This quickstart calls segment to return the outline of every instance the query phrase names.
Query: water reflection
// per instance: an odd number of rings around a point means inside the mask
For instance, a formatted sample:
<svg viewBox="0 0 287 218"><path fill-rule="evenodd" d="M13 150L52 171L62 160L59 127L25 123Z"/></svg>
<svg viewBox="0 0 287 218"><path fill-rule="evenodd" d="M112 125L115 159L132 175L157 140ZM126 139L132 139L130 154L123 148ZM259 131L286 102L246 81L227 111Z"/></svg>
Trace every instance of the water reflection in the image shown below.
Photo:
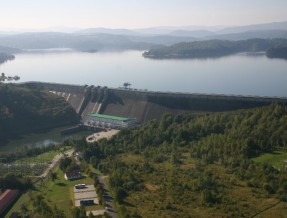
<svg viewBox="0 0 287 218"><path fill-rule="evenodd" d="M74 51L63 52L29 53L17 54L15 60L4 65L0 66L0 71L14 75L19 75L22 81L37 81L63 83L85 85L96 85L112 87L120 87L126 80L133 84L132 88L145 89L156 91L190 92L243 95L276 96L287 97L287 88L285 84L287 80L287 61L278 59L269 59L262 53L242 53L230 56L226 56L218 58L196 59L181 59L155 60L147 59L142 57L142 51L106 52L89 53Z"/></svg>
<svg viewBox="0 0 287 218"><path fill-rule="evenodd" d="M12 140L10 140L4 144L2 143L0 146L0 152L12 152L19 151L23 146L32 147L39 147L47 145L51 143L55 143L56 144L61 142L66 139L70 139L82 137L85 137L93 133L91 132L93 131L82 131L72 134L62 136L58 133L62 130L69 127L59 127L61 128L57 128L49 130L45 132L39 133L27 134L22 136L18 136L18 137Z"/></svg>

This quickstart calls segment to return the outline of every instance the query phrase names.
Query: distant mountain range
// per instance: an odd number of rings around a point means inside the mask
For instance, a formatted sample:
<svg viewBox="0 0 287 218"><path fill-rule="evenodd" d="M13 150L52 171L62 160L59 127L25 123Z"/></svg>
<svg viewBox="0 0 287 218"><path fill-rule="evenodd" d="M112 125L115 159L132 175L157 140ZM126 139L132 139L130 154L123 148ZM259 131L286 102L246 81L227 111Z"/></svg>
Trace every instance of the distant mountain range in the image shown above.
<svg viewBox="0 0 287 218"><path fill-rule="evenodd" d="M74 32L76 34L98 34L102 33L104 34L121 35L139 35L141 34L134 31L126 29L117 29L101 28L88 28L90 29L85 29Z"/></svg>
<svg viewBox="0 0 287 218"><path fill-rule="evenodd" d="M158 48L182 42L189 42L215 39L226 40L245 40L255 38L271 39L274 38L287 38L287 21L283 22L279 22L244 26L232 27L227 27L217 26L213 27L199 26L171 27L155 27L143 29L132 29L134 30L124 29L94 28L85 29L67 28L63 27L51 28L52 31L42 32L7 32L0 30L0 46L11 47L21 49L35 49L58 48L71 48L81 50L88 50L92 49L97 51L104 50L122 50L129 49L148 50L152 48ZM59 31L63 30L63 32L55 32L55 30Z"/></svg>
<svg viewBox="0 0 287 218"><path fill-rule="evenodd" d="M226 34L239 33L252 31L252 32L256 31L269 30L287 30L287 21L283 22L277 22L262 24L251 25L245 26L231 27L225 28L217 32L219 34Z"/></svg>
<svg viewBox="0 0 287 218"><path fill-rule="evenodd" d="M271 23L250 25L244 26L227 27L219 26L210 27L208 26L194 26L172 27L156 27L141 29L135 29L131 30L127 29L117 29L99 28L95 28L85 29L73 32L79 34L89 34L102 33L118 35L166 35L190 37L199 38L215 35L230 34L259 31L274 30L287 30L287 21L282 22L277 22Z"/></svg>

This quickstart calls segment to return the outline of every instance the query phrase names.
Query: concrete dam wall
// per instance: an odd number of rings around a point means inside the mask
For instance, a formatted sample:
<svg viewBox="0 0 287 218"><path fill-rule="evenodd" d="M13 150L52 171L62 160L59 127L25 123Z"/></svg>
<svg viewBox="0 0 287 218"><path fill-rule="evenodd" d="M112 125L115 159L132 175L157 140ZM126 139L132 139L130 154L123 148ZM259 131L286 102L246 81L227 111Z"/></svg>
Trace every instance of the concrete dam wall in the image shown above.
<svg viewBox="0 0 287 218"><path fill-rule="evenodd" d="M154 119L160 119L163 114L167 112L174 114L184 113L213 112L227 111L251 108L268 105L274 102L283 103L287 103L287 98L247 96L212 95L206 94L161 92L154 92L130 89L116 89L97 86L82 86L50 83L31 82L22 84L46 90L64 98L75 110L84 119L87 114L95 113L132 118L136 118L138 122L142 123Z"/></svg>

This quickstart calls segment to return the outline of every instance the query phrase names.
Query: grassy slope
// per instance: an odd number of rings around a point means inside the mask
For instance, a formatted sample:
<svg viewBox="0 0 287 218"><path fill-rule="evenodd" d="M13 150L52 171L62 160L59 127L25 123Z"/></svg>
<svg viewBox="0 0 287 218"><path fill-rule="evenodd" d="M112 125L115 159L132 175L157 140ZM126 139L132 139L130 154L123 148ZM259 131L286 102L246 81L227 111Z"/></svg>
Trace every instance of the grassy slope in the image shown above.
<svg viewBox="0 0 287 218"><path fill-rule="evenodd" d="M55 156L61 152L58 151L50 151L36 156L35 157L23 158L19 160L17 160L13 163L26 163L24 162L33 163L39 162L42 163L40 162L52 161Z"/></svg>
<svg viewBox="0 0 287 218"><path fill-rule="evenodd" d="M72 149L72 147L70 146L66 146L61 148L59 149L61 150L55 150L46 152L38 155L34 157L22 158L18 160L17 159L14 163L28 162L30 163L41 162L52 161L56 155L64 151L66 151Z"/></svg>

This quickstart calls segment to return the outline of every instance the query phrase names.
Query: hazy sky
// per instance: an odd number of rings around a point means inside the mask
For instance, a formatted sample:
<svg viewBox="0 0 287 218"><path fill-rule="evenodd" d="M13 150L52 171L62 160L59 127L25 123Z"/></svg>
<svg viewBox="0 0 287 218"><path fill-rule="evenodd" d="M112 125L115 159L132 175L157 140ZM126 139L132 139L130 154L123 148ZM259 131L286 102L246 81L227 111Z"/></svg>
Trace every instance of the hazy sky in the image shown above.
<svg viewBox="0 0 287 218"><path fill-rule="evenodd" d="M84 28L98 27L117 28L127 28L131 29L158 26L175 26L198 25L214 26L215 25L243 25L272 22L281 21L287 21L287 0L0 0L0 28L35 28L39 29L60 26Z"/></svg>

